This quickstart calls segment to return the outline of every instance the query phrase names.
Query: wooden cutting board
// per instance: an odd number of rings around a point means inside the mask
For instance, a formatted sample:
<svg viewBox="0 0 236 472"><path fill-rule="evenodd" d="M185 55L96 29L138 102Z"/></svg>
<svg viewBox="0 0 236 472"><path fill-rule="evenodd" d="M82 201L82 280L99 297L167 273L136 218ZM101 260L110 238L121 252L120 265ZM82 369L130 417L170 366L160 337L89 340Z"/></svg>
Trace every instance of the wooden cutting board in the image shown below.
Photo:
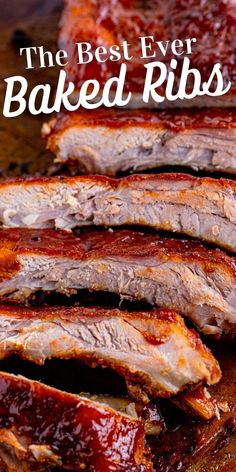
<svg viewBox="0 0 236 472"><path fill-rule="evenodd" d="M4 78L15 75L24 75L28 80L31 88L36 84L48 82L56 86L58 70L51 68L26 71L24 61L19 55L19 48L26 45L43 46L52 51L56 51L56 42L58 23L62 6L62 0L0 0L0 28L1 32L0 55L0 101L1 105L0 128L0 175L4 177L40 173L46 173L53 160L51 155L45 149L45 144L40 137L40 130L43 122L49 119L44 116L34 117L27 113L17 118L5 119L2 114L2 108L5 91L5 85ZM152 440L151 444L155 462L158 471L163 472L185 471L192 472L236 472L236 436L233 432L236 420L236 349L234 345L219 344L214 346L214 351L221 364L223 372L223 378L220 384L211 391L222 401L229 401L231 412L222 415L220 421L216 420L209 423L191 424L180 418L176 418L172 425L173 430L157 440Z"/></svg>

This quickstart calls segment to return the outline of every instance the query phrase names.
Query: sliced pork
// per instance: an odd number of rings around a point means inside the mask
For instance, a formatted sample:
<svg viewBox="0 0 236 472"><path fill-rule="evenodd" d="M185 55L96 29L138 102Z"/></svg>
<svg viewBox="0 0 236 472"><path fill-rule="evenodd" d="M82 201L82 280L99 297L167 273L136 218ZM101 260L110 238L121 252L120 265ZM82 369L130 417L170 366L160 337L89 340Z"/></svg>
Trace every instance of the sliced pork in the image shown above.
<svg viewBox="0 0 236 472"><path fill-rule="evenodd" d="M45 471L55 467L61 469L77 471L86 470L93 472L152 472L153 468L146 454L144 439L144 423L138 419L118 412L103 404L75 395L56 390L45 385L22 377L0 372L0 399L1 403L0 416L0 456L4 471L25 472L39 470Z"/></svg>
<svg viewBox="0 0 236 472"><path fill-rule="evenodd" d="M74 293L77 289L101 290L119 294L123 298L145 300L151 304L175 309L190 318L203 333L208 334L235 336L236 314L235 302L236 298L236 261L218 249L210 250L197 241L191 241L183 239L162 238L158 236L125 230L113 231L86 232L77 237L71 233L63 231L43 230L13 229L0 231L0 300L26 301L39 290L47 292L55 291L68 294Z"/></svg>
<svg viewBox="0 0 236 472"><path fill-rule="evenodd" d="M223 109L213 110L209 109L185 111L160 112L141 110L98 109L88 112L80 110L76 113L63 113L43 126L43 137L47 139L47 147L56 155L55 162L70 165L72 172L93 173L115 176L118 172L137 171L163 166L184 166L195 170L218 171L236 174L236 115L234 109L227 111Z"/></svg>
<svg viewBox="0 0 236 472"><path fill-rule="evenodd" d="M236 251L236 183L231 180L221 179L199 178L183 174L162 174L158 175L136 175L117 180L101 176L85 176L61 178L59 177L5 181L0 184L0 223L6 227L51 228L69 229L89 225L96 225L108 227L126 225L143 225L152 228L182 233L214 243L234 252Z"/></svg>
<svg viewBox="0 0 236 472"><path fill-rule="evenodd" d="M101 0L97 2L90 0L85 3L81 0L66 0L61 25L59 40L59 47L66 50L70 59L66 68L68 80L78 85L78 90L84 81L88 79L97 79L102 88L110 77L118 77L121 63L126 63L128 68L125 80L124 91L133 93L128 107L159 107L226 106L235 106L236 72L236 9L234 0L204 0L200 3L195 0L168 0L164 3L160 0L148 0L144 2L137 0L117 0L112 2L108 0ZM142 98L146 73L145 64L155 61L162 61L170 71L170 62L173 57L177 60L176 70L172 70L175 74L175 84L173 88L173 94L178 93L183 61L186 56L190 61L190 69L195 68L201 73L201 82L208 81L212 70L216 62L220 64L225 86L231 81L230 91L226 95L220 96L201 95L191 99L170 101L164 100L162 104L150 99L147 104L143 102ZM78 64L77 43L84 42L89 42L93 53L98 46L103 46L109 50L110 46L118 45L122 47L123 40L129 44L129 56L133 59L127 60L122 56L120 60L110 60L110 53L102 56L103 62L98 63L94 55L92 61L82 65ZM148 37L146 41L149 46L147 59L143 58L140 38ZM182 39L182 47L177 46L177 56L171 52L171 42ZM156 90L160 97L165 96L166 81ZM192 81L187 80L187 94L191 94L193 86ZM189 48L185 38L197 39ZM216 88L216 79L210 88L213 93ZM155 75L152 80L157 80Z"/></svg>
<svg viewBox="0 0 236 472"><path fill-rule="evenodd" d="M0 358L3 359L12 354L19 354L24 358L42 365L46 359L57 358L76 358L82 360L93 366L98 365L115 369L120 374L125 377L130 393L138 400L142 400L148 395L154 397L175 395L189 384L205 383L209 385L217 383L221 376L219 366L213 356L203 344L197 334L186 328L182 319L173 310L158 310L147 312L127 312L116 310L105 310L97 308L57 308L29 309L0 306Z"/></svg>

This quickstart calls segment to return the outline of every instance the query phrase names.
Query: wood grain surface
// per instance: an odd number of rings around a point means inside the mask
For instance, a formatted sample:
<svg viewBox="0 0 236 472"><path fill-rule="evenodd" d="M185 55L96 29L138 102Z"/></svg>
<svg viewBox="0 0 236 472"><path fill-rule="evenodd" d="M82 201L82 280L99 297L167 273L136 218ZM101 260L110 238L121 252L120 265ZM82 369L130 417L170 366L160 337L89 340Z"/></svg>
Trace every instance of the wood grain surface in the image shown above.
<svg viewBox="0 0 236 472"><path fill-rule="evenodd" d="M1 177L41 173L45 174L52 163L52 156L45 149L45 144L40 137L41 124L49 118L42 116L34 117L27 113L17 118L4 118L2 114L2 108L5 91L5 85L4 78L14 75L23 75L29 80L30 88L37 84L49 82L55 86L58 72L56 68L38 69L26 71L24 61L19 55L19 48L25 45L42 46L55 52L58 23L62 6L62 0L0 0L0 24L1 32L0 55L0 104L1 108L0 127L0 173ZM222 415L220 421L216 420L209 423L195 423L189 422L181 415L172 421L172 431L157 440L152 440L151 444L157 471L162 472L186 471L191 472L232 472L236 471L236 352L235 345L223 345L219 343L213 347L223 371L223 378L220 384L211 390L213 394L222 401L228 401L230 406L230 412ZM173 413L167 411L167 416Z"/></svg>

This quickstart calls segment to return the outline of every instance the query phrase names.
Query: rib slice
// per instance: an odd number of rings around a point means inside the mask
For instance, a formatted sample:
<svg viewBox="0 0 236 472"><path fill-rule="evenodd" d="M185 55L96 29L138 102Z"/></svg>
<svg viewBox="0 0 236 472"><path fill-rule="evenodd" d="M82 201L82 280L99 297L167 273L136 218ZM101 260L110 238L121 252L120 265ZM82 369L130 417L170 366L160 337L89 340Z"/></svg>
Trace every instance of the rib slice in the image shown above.
<svg viewBox="0 0 236 472"><path fill-rule="evenodd" d="M44 124L42 132L44 138L47 138L47 147L56 155L55 163L69 164L73 172L78 170L86 174L93 173L115 176L118 172L137 171L163 166L184 166L195 170L218 171L236 174L236 146L235 142L236 132L235 126L236 122L235 110L213 109L178 111L174 110L170 112L162 111L106 109L97 109L88 113L82 110L72 113L67 112L60 114L49 122Z"/></svg>
<svg viewBox="0 0 236 472"><path fill-rule="evenodd" d="M159 397L168 397L176 394L189 385L201 383L210 385L218 382L221 376L219 365L210 352L202 343L197 334L186 328L182 319L172 310L156 310L148 312L126 312L118 310L107 310L96 308L30 308L21 308L0 306L0 358L3 359L12 354L19 354L24 358L42 365L46 359L57 358L77 358L93 366L97 365L112 368L125 377L127 383L132 385L130 391L136 400L144 400L146 396Z"/></svg>
<svg viewBox="0 0 236 472"><path fill-rule="evenodd" d="M146 455L144 437L144 425L142 421L120 413L102 404L74 395L57 390L40 383L22 377L0 372L0 397L1 401L0 420L0 457L7 470L14 470L18 472L37 469L33 469L33 463L38 467L41 465L44 471L49 467L56 467L76 471L87 470L93 472L146 472L152 472L153 468Z"/></svg>
<svg viewBox="0 0 236 472"><path fill-rule="evenodd" d="M101 176L58 177L23 180L14 180L6 181L0 184L0 223L6 227L53 228L69 229L89 225L96 225L110 227L125 225L141 225L153 228L186 234L204 240L211 242L235 252L236 248L236 183L231 180L223 179L199 178L183 174L161 174L159 175L136 175L117 180Z"/></svg>
<svg viewBox="0 0 236 472"><path fill-rule="evenodd" d="M123 298L138 300L145 300L151 304L171 308L189 317L203 333L219 335L224 334L235 338L236 312L235 306L236 292L236 261L218 249L210 250L197 241L191 241L184 239L162 238L157 235L145 234L126 230L86 232L77 237L73 234L65 231L16 229L0 231L0 300L26 301L40 290L47 292L55 291L68 294L75 293L78 289L100 290L118 294Z"/></svg>
<svg viewBox="0 0 236 472"><path fill-rule="evenodd" d="M225 106L235 106L236 72L236 12L235 3L231 0L202 0L201 5L195 0L168 0L164 3L160 0L147 0L143 3L138 0L114 0L101 0L97 2L87 0L86 4L81 0L66 0L65 8L63 13L59 38L59 47L66 50L70 59L66 68L67 78L80 88L83 82L88 79L97 79L102 89L109 78L118 76L121 63L126 63L128 68L124 86L124 92L131 92L132 96L128 106L137 108L146 107L160 107ZM145 104L142 99L146 72L145 64L155 61L164 62L169 72L171 58L177 59L177 68L174 72L175 78L174 94L178 91L184 57L190 58L190 68L197 68L201 74L202 82L207 81L215 63L220 63L225 86L231 81L231 87L228 93L222 96L198 96L192 99L158 102L151 100ZM125 60L123 56L119 61L109 60L109 54L102 58L107 60L99 64L94 56L92 61L82 65L78 63L77 42L89 42L93 51L99 46L104 46L107 50L113 45L121 45L125 39L129 45L129 57L133 56L131 60ZM193 44L191 52L187 53L186 42L184 48L178 49L179 56L171 53L170 44L178 38L194 38L198 40ZM143 59L140 43L140 37L150 36L154 37L147 42L152 44L147 59ZM155 91L161 96L165 96L166 82ZM161 53L155 41L163 41L162 47L167 49L166 54ZM190 95L193 88L192 79L187 82L187 90ZM216 91L216 79L210 91ZM153 83L157 78L158 72L153 77Z"/></svg>

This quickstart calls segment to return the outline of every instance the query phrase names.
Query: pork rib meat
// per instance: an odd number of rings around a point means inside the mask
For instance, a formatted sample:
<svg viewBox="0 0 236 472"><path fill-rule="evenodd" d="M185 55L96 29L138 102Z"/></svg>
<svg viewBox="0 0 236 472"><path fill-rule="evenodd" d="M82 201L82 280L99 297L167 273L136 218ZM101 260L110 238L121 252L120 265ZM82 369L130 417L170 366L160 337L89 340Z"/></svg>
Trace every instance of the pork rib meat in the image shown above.
<svg viewBox="0 0 236 472"><path fill-rule="evenodd" d="M174 309L190 318L203 333L208 334L235 336L236 316L235 302L236 296L236 262L234 258L227 255L219 249L209 249L197 241L191 241L184 239L162 238L157 235L145 234L126 230L85 232L79 236L63 231L18 229L0 230L0 299L11 301L26 301L39 290L50 292L54 291L69 294L81 289L109 291L134 300L144 300L153 305Z"/></svg>
<svg viewBox="0 0 236 472"><path fill-rule="evenodd" d="M93 366L98 365L114 369L126 379L128 387L131 383L130 394L134 393L135 400L142 400L146 395L154 397L175 395L189 385L202 383L210 385L218 382L221 376L219 365L210 352L203 344L196 333L186 328L181 317L171 310L160 309L147 312L128 312L117 310L107 310L96 308L53 308L49 307L41 308L25 308L10 306L0 306L0 360L12 354L18 354L28 360L41 364L47 359L55 358L68 359L75 358L81 360Z"/></svg>
<svg viewBox="0 0 236 472"><path fill-rule="evenodd" d="M221 246L236 253L236 182L226 179L199 178L184 174L160 174L158 175L136 175L117 180L101 176L92 176L37 178L25 180L18 179L10 180L0 183L0 222L4 227L49 228L69 229L91 225L110 227L126 225L139 225L161 230L183 233Z"/></svg>
<svg viewBox="0 0 236 472"><path fill-rule="evenodd" d="M165 166L182 166L196 170L236 173L236 118L235 109L211 109L179 111L174 109L170 112L162 111L106 109L97 109L88 113L84 111L62 113L43 126L42 135L47 141L47 146L55 155L55 163L66 164L70 167L73 173L79 171L86 174L92 173L113 176L120 172L139 171Z"/></svg>

